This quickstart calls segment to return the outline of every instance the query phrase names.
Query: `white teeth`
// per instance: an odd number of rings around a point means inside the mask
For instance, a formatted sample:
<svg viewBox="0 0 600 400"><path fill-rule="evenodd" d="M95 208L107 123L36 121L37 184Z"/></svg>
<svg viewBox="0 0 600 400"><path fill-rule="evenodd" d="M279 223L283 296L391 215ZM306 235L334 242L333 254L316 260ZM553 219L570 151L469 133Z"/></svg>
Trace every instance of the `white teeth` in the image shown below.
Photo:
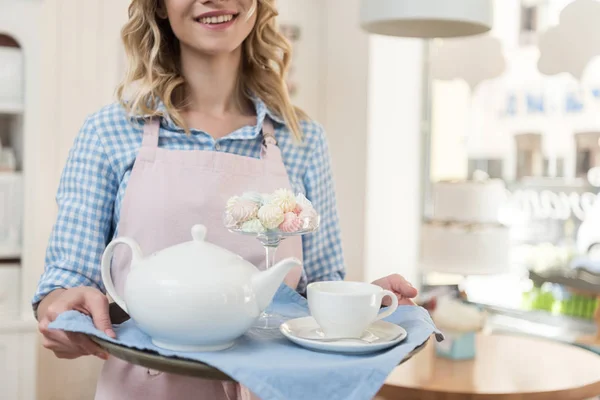
<svg viewBox="0 0 600 400"><path fill-rule="evenodd" d="M217 24L231 21L233 19L233 15L222 15L218 16L208 17L203 17L199 18L198 22L205 24Z"/></svg>

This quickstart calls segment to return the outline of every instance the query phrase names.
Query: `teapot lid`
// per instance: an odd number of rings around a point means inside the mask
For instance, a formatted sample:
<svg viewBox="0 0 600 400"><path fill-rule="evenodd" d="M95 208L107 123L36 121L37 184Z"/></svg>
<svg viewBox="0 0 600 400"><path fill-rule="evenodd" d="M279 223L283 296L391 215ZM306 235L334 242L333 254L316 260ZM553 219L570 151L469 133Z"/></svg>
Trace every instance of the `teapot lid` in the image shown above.
<svg viewBox="0 0 600 400"><path fill-rule="evenodd" d="M207 227L201 224L196 224L191 229L191 235L193 240L173 246L158 252L154 255L161 261L168 261L185 268L210 268L246 264L252 267L252 264L244 259L239 255L227 249L206 241L207 231Z"/></svg>

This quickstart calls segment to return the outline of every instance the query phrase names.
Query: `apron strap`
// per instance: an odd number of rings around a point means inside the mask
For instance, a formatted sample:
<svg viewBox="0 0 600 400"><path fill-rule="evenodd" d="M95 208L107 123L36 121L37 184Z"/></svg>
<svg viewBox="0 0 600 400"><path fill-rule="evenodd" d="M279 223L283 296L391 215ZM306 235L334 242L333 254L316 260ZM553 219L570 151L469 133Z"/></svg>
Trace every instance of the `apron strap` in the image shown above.
<svg viewBox="0 0 600 400"><path fill-rule="evenodd" d="M270 155L279 151L279 149L277 145L277 141L275 137L275 133L273 124L271 120L266 116L263 125L262 130L263 140L263 144L261 154L261 158L273 158Z"/></svg>
<svg viewBox="0 0 600 400"><path fill-rule="evenodd" d="M152 118L152 119L144 123L143 132L142 147L154 148L158 148L158 143L160 126L160 122L158 118Z"/></svg>

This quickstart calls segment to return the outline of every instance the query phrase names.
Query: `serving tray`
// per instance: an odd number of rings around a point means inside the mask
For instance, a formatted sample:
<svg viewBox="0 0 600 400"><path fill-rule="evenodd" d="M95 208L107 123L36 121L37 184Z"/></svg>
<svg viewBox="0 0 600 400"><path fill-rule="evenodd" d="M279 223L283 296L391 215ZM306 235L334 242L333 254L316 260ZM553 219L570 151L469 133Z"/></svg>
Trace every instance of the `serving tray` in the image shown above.
<svg viewBox="0 0 600 400"><path fill-rule="evenodd" d="M150 369L167 373L214 380L229 381L234 381L231 377L216 368L200 362L174 357L166 357L152 351L135 349L105 341L94 336L90 336L91 339L112 356L123 360L131 364L138 365ZM121 324L129 319L129 315L125 312L115 303L111 303L109 309L109 315L113 324ZM402 360L400 364L406 362L425 347L428 341L426 341L415 349Z"/></svg>

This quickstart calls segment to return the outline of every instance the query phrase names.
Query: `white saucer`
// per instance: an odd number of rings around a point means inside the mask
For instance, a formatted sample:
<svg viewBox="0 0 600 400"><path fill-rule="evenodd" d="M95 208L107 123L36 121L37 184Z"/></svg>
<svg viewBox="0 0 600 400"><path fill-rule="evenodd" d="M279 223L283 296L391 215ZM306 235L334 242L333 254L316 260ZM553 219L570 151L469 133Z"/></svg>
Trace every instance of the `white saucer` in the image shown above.
<svg viewBox="0 0 600 400"><path fill-rule="evenodd" d="M363 335L362 339L368 339L370 343L362 343L358 341L340 339L336 341L319 341L318 338L324 338L319 326L313 317L304 317L287 321L280 326L280 330L283 335L291 341L303 347L314 350L329 352L352 354L362 354L376 352L393 346L404 340L407 336L407 332L399 326L385 321L377 321L371 325ZM314 338L318 340L310 340Z"/></svg>

